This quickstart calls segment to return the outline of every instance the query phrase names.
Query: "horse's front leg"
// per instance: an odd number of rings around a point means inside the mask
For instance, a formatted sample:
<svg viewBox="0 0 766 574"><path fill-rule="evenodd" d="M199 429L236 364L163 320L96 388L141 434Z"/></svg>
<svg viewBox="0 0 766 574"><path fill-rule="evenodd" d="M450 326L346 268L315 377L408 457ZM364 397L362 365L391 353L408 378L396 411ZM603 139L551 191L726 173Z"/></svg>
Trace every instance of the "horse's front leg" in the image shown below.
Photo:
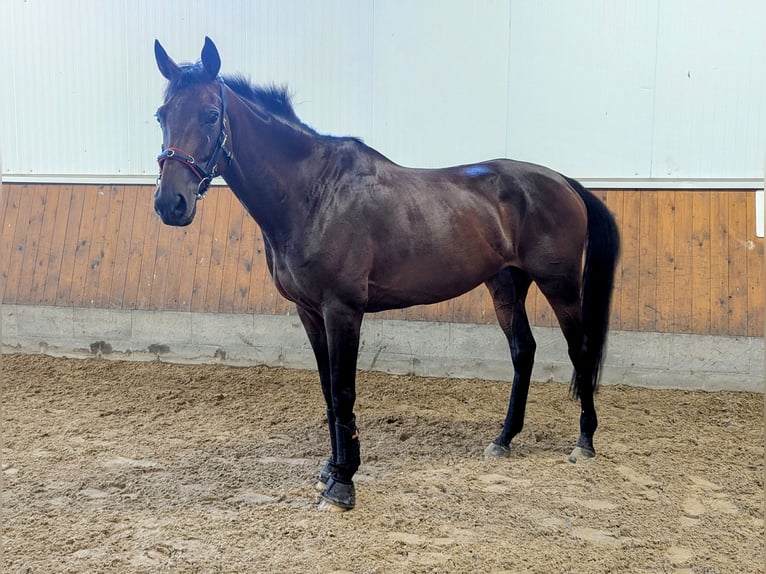
<svg viewBox="0 0 766 574"><path fill-rule="evenodd" d="M298 312L315 356L323 395L326 403L327 420L330 439L331 453L317 477L316 487L321 493L325 489L329 479L336 468L337 451L336 444L335 416L332 408L330 364L326 333L323 317L317 311L298 305Z"/></svg>
<svg viewBox="0 0 766 574"><path fill-rule="evenodd" d="M351 510L355 505L355 492L353 477L360 465L360 450L359 435L353 410L356 396L355 389L355 379L362 313L342 304L325 305L324 318L329 356L330 378L330 404L335 426L335 464L322 495L324 500L321 507L332 510Z"/></svg>

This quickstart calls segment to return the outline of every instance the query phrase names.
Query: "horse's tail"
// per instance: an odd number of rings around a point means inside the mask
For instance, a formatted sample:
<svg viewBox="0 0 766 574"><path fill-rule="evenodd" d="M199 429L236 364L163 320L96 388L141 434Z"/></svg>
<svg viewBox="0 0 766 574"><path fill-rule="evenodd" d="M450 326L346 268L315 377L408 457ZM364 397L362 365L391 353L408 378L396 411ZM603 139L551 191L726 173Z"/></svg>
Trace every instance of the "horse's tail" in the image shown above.
<svg viewBox="0 0 766 574"><path fill-rule="evenodd" d="M581 298L581 308L583 327L583 339L582 348L584 355L583 359L587 365L593 365L591 380L584 380L580 377L573 377L571 390L574 397L579 397L581 384L591 384L593 392L597 390L609 325L610 306L614 284L614 277L620 249L620 239L615 219L601 200L575 180L567 178L568 182L584 201L587 210L588 226L588 234L584 265Z"/></svg>

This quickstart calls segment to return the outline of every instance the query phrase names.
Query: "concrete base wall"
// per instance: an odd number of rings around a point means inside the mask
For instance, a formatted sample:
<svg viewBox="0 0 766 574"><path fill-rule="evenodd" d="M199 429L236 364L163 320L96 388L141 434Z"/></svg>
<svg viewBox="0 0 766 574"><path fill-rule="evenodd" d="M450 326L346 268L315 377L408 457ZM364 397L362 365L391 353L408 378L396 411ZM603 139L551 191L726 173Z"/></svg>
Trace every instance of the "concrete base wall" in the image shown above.
<svg viewBox="0 0 766 574"><path fill-rule="evenodd" d="M76 357L94 356L127 360L157 360L186 363L220 363L243 366L256 364L315 369L313 355L298 316L286 316L134 311L42 306L6 305L2 307L2 353L39 353ZM657 388L720 389L764 392L764 338L732 337L612 331L602 378L602 384L625 384ZM512 380L513 372L507 343L499 327L471 324L381 320L369 315L363 325L358 367L363 370L427 376ZM564 340L558 328L533 328L538 347L533 379L568 382L571 372Z"/></svg>

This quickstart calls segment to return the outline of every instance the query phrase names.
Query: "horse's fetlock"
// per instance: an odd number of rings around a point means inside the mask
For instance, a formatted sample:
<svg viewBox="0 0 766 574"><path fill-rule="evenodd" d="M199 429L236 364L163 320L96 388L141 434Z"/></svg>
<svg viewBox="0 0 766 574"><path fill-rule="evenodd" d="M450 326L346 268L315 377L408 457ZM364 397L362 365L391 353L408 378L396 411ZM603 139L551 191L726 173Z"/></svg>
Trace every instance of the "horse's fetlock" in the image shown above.
<svg viewBox="0 0 766 574"><path fill-rule="evenodd" d="M336 429L335 427L337 453L335 462L345 473L352 476L360 466L360 449L359 432L353 417L352 420L346 425L336 422Z"/></svg>

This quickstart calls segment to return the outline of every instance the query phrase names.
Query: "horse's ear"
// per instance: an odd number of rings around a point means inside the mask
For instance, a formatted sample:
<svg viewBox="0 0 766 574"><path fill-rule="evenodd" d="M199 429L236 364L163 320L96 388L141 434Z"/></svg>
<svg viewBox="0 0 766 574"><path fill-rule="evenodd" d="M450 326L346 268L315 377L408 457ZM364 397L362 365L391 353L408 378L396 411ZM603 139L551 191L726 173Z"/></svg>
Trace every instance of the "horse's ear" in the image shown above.
<svg viewBox="0 0 766 574"><path fill-rule="evenodd" d="M155 40L154 48L156 61L160 72L166 79L171 80L177 76L181 71L179 67L169 56L158 40Z"/></svg>
<svg viewBox="0 0 766 574"><path fill-rule="evenodd" d="M204 45L201 54L201 60L204 68L210 77L212 79L216 78L219 72L221 63L220 57L217 48L211 39L206 36Z"/></svg>

